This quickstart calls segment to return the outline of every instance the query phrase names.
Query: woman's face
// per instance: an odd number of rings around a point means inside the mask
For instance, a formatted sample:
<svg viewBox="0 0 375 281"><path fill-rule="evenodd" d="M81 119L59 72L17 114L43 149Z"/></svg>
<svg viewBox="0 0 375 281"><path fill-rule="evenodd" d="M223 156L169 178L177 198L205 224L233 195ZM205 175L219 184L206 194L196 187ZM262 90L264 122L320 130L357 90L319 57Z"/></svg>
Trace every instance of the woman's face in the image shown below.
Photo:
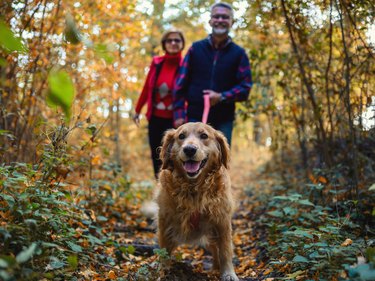
<svg viewBox="0 0 375 281"><path fill-rule="evenodd" d="M165 49L167 53L172 55L176 54L182 50L183 46L183 42L181 36L177 33L170 33L167 37L165 43Z"/></svg>

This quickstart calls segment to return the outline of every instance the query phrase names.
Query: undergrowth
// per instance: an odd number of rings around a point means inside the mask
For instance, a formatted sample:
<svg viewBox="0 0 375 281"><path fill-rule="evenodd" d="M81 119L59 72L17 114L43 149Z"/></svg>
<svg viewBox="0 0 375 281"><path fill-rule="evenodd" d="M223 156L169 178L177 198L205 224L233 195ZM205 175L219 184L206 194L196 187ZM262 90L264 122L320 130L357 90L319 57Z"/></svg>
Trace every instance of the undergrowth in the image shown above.
<svg viewBox="0 0 375 281"><path fill-rule="evenodd" d="M343 199L346 190L342 190L338 187L332 188L325 178L315 175L314 179L319 179L301 186L282 185L272 186L272 194L263 198L265 206L259 211L263 214L257 220L258 225L262 225L267 233L267 241L260 241L259 245L267 251L268 264L273 270L273 274L278 271L277 277L281 275L283 280L375 280L375 231L373 227L375 213L374 209L375 195L374 190L367 190L361 194L361 200L353 200Z"/></svg>
<svg viewBox="0 0 375 281"><path fill-rule="evenodd" d="M74 152L72 147L67 144L67 140L70 130L63 125L54 128L42 150L42 154L38 163L34 165L22 163L14 163L0 166L0 279L5 281L20 280L39 280L43 279L58 280L79 280L83 278L94 278L96 269L105 268L105 272L111 272L121 261L134 252L132 248L123 243L119 243L110 234L107 223L111 218L120 219L126 205L115 206L115 202L120 198L129 198L133 195L129 192L130 183L129 179L123 176L121 170L118 166L105 163L99 167L105 175L100 178L92 177L85 181L83 185L75 189L65 181L68 173L73 172L77 160L73 158ZM92 170L91 161L81 160L80 166L85 165L84 170ZM112 251L105 251L108 247ZM120 277L116 280L124 280Z"/></svg>

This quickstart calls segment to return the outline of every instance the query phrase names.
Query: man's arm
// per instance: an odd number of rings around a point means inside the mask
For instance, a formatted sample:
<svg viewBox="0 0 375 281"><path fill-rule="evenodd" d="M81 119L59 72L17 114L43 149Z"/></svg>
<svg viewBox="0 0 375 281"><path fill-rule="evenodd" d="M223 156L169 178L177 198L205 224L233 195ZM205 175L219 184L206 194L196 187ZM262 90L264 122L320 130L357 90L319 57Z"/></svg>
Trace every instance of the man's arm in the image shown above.
<svg viewBox="0 0 375 281"><path fill-rule="evenodd" d="M190 48L185 56L182 64L179 71L173 91L173 99L174 119L174 123L175 127L182 125L185 121L186 116L185 107L186 97L186 93L189 77L189 67L190 59L192 52L192 46Z"/></svg>
<svg viewBox="0 0 375 281"><path fill-rule="evenodd" d="M227 91L221 93L222 97L221 98L222 101L244 101L248 99L249 94L252 87L252 78L249 60L244 50L236 75L237 77L238 84L231 89Z"/></svg>

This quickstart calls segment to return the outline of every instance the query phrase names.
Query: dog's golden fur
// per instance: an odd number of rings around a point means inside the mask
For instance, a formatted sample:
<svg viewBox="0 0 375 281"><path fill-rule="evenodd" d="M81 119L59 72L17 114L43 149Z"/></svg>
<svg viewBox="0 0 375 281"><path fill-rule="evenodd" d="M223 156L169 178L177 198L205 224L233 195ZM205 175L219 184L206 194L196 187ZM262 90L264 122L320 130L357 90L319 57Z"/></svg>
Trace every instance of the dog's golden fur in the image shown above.
<svg viewBox="0 0 375 281"><path fill-rule="evenodd" d="M161 152L162 167L159 175L160 185L157 197L157 202L159 206L158 219L158 232L159 244L161 248L166 248L169 253L180 244L184 243L205 245L213 255L213 269L219 269L223 280L238 280L232 265L232 236L231 219L234 209L234 203L228 171L230 152L226 139L222 133L203 123L187 123L178 128L167 131L164 137Z"/></svg>

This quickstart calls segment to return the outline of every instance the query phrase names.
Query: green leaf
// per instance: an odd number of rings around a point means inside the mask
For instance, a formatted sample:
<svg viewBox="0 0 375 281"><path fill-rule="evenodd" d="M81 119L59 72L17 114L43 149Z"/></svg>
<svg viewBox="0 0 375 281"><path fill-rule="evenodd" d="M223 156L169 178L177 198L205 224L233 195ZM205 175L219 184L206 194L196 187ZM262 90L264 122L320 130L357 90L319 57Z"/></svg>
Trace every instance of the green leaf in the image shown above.
<svg viewBox="0 0 375 281"><path fill-rule="evenodd" d="M361 264L356 267L352 268L347 268L349 276L350 277L361 277L356 279L360 280L364 280L366 281L375 280L375 269L369 264Z"/></svg>
<svg viewBox="0 0 375 281"><path fill-rule="evenodd" d="M273 199L282 200L290 200L290 198L286 196L274 196Z"/></svg>
<svg viewBox="0 0 375 281"><path fill-rule="evenodd" d="M101 240L96 237L92 235L87 235L87 237L92 245L99 244L97 245L102 245L103 243Z"/></svg>
<svg viewBox="0 0 375 281"><path fill-rule="evenodd" d="M66 19L66 25L64 34L65 40L75 45L78 44L82 41L82 35L81 35L71 14L67 14Z"/></svg>
<svg viewBox="0 0 375 281"><path fill-rule="evenodd" d="M302 256L298 255L296 255L293 260L293 262L300 263L308 263L309 261L308 259Z"/></svg>
<svg viewBox="0 0 375 281"><path fill-rule="evenodd" d="M130 254L134 254L136 249L135 248L133 245L129 245L127 248L127 252Z"/></svg>
<svg viewBox="0 0 375 281"><path fill-rule="evenodd" d="M341 229L335 226L329 225L325 225L327 226L321 226L320 225L319 230L324 232L329 233L337 234L339 231Z"/></svg>
<svg viewBox="0 0 375 281"><path fill-rule="evenodd" d="M7 203L10 208L12 208L13 207L15 203L15 199L11 196L6 194L0 194L0 198L1 196Z"/></svg>
<svg viewBox="0 0 375 281"><path fill-rule="evenodd" d="M14 51L24 53L26 53L27 49L22 43L21 39L16 37L9 27L7 25L5 22L0 20L0 48L5 50L8 54Z"/></svg>
<svg viewBox="0 0 375 281"><path fill-rule="evenodd" d="M126 255L130 254L134 254L136 249L133 245L130 245L126 247L124 246L119 247L119 249L122 253Z"/></svg>
<svg viewBox="0 0 375 281"><path fill-rule="evenodd" d="M313 206L315 206L313 203L306 199L302 199L304 200L298 200L297 202L302 205Z"/></svg>
<svg viewBox="0 0 375 281"><path fill-rule="evenodd" d="M98 216L97 219L97 221L104 222L108 220L106 217L102 216Z"/></svg>
<svg viewBox="0 0 375 281"><path fill-rule="evenodd" d="M366 249L366 256L368 260L374 264L375 264L375 247L370 247Z"/></svg>
<svg viewBox="0 0 375 281"><path fill-rule="evenodd" d="M178 252L175 256L176 260L179 262L180 262L184 259L183 258L182 252Z"/></svg>
<svg viewBox="0 0 375 281"><path fill-rule="evenodd" d="M6 271L4 270L0 270L0 280L8 281L9 280L14 280L10 274Z"/></svg>
<svg viewBox="0 0 375 281"><path fill-rule="evenodd" d="M291 279L295 280L296 278L297 277L303 275L307 274L306 273L306 271L299 270L299 271L294 272L290 274L287 274L288 278Z"/></svg>
<svg viewBox="0 0 375 281"><path fill-rule="evenodd" d="M309 258L314 259L320 258L324 258L326 257L325 255L321 255L318 251L316 251L312 252L309 256Z"/></svg>
<svg viewBox="0 0 375 281"><path fill-rule="evenodd" d="M108 47L107 45L103 44L98 44L94 46L94 50L97 55L105 60L106 63L111 64L114 60L114 56L112 52Z"/></svg>
<svg viewBox="0 0 375 281"><path fill-rule="evenodd" d="M1 255L0 254L0 259L6 262L8 267L14 267L12 266L16 265L17 261L16 260L13 256Z"/></svg>
<svg viewBox="0 0 375 281"><path fill-rule="evenodd" d="M298 237L306 237L310 239L313 239L313 235L307 231L299 229L292 231L287 231L283 234L288 235L294 235Z"/></svg>
<svg viewBox="0 0 375 281"><path fill-rule="evenodd" d="M274 210L276 211L271 211L266 213L269 215L275 217L282 217L285 215L280 211Z"/></svg>
<svg viewBox="0 0 375 281"><path fill-rule="evenodd" d="M42 242L42 246L45 247L54 247L59 248L59 245L54 243L46 242Z"/></svg>
<svg viewBox="0 0 375 281"><path fill-rule="evenodd" d="M158 255L160 260L168 260L170 258L168 253L166 249L164 248L160 249L155 249L153 250L154 254Z"/></svg>
<svg viewBox="0 0 375 281"><path fill-rule="evenodd" d="M7 268L9 266L8 262L2 259L0 259L0 268Z"/></svg>
<svg viewBox="0 0 375 281"><path fill-rule="evenodd" d="M368 190L371 191L373 191L374 190L375 192L375 183L371 185Z"/></svg>
<svg viewBox="0 0 375 281"><path fill-rule="evenodd" d="M71 249L72 250L75 252L80 253L82 252L82 247L72 242L68 241L67 244Z"/></svg>
<svg viewBox="0 0 375 281"><path fill-rule="evenodd" d="M89 125L85 130L86 132L92 135L94 135L96 133L97 129L95 125L93 124L91 125Z"/></svg>
<svg viewBox="0 0 375 281"><path fill-rule="evenodd" d="M64 113L68 122L70 120L71 112L71 108L74 98L74 94L75 92L73 83L69 75L64 71L57 71L55 72L51 72L48 77L48 81L49 85L47 96L47 103L51 108L61 107Z"/></svg>
<svg viewBox="0 0 375 281"><path fill-rule="evenodd" d="M294 215L298 212L297 211L295 208L289 207L284 207L283 210L286 215Z"/></svg>
<svg viewBox="0 0 375 281"><path fill-rule="evenodd" d="M75 270L77 268L78 264L78 259L77 255L71 255L69 256L68 256L67 260L69 265L70 265L71 268Z"/></svg>
<svg viewBox="0 0 375 281"><path fill-rule="evenodd" d="M57 269L61 268L65 266L65 263L57 259L52 261L49 264L52 269Z"/></svg>
<svg viewBox="0 0 375 281"><path fill-rule="evenodd" d="M30 227L36 227L37 225L37 221L34 219L26 219L24 222Z"/></svg>
<svg viewBox="0 0 375 281"><path fill-rule="evenodd" d="M30 247L20 252L16 257L16 261L21 264L28 261L31 258L35 252L37 247L37 242L36 244L35 242L31 244Z"/></svg>
<svg viewBox="0 0 375 281"><path fill-rule="evenodd" d="M329 245L327 243L323 242L320 242L312 244L317 247L328 247Z"/></svg>

